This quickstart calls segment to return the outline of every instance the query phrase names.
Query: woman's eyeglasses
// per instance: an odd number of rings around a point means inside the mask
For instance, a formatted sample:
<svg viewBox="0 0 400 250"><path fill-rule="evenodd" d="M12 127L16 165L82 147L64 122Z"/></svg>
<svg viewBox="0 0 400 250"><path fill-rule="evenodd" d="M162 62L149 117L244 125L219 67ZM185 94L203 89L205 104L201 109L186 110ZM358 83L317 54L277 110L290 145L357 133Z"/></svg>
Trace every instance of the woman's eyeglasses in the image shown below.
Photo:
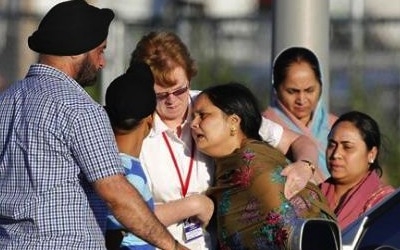
<svg viewBox="0 0 400 250"><path fill-rule="evenodd" d="M156 93L156 97L158 100L162 100L166 99L169 95L179 96L183 94L188 91L189 86L185 86L185 87L180 88L171 92L164 92Z"/></svg>

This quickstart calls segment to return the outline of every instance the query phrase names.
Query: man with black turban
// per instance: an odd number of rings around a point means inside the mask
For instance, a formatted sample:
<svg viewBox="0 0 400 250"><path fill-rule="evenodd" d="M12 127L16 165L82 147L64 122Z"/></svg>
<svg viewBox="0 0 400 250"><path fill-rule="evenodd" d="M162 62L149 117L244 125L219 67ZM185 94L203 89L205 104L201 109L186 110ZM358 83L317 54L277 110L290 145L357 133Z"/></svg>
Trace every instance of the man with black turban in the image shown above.
<svg viewBox="0 0 400 250"><path fill-rule="evenodd" d="M115 141L108 117L102 106L95 102L82 87L93 83L100 69L105 66L104 53L109 26L114 17L113 11L109 9L100 9L89 4L82 0L71 0L56 5L44 16L37 29L28 39L28 44L31 49L39 53L39 62L31 66L25 78L13 84L0 94L0 249L105 249L104 234L108 209L112 211L115 217L123 224L126 229L162 249L185 249L178 244L150 210L138 192L125 178Z"/></svg>

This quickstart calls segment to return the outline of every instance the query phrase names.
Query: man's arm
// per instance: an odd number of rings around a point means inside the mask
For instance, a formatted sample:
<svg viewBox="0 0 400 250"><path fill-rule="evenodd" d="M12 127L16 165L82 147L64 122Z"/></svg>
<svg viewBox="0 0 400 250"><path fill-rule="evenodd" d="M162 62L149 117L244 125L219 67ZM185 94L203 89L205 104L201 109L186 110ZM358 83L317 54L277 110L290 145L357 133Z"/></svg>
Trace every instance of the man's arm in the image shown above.
<svg viewBox="0 0 400 250"><path fill-rule="evenodd" d="M115 175L98 180L94 184L94 188L101 198L105 201L115 217L127 230L150 243L159 248L168 250L183 249L187 249L175 241L175 240L165 227L156 217L148 207L138 191L131 185L123 175Z"/></svg>

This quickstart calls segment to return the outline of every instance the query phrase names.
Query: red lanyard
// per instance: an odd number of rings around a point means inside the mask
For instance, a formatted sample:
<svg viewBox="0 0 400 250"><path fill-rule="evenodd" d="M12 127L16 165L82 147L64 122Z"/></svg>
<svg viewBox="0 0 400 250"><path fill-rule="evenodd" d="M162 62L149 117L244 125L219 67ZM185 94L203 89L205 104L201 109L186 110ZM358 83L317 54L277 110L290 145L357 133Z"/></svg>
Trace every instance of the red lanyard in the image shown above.
<svg viewBox="0 0 400 250"><path fill-rule="evenodd" d="M167 146L174 164L176 170L180 181L182 193L183 197L185 197L187 193L190 181L192 169L193 167L193 161L195 149L195 145L193 139L192 142L191 155L190 159L189 168L185 182L184 184L183 180L182 175L180 171L178 166L177 161L174 154L171 146L165 132L162 133L165 142Z"/></svg>

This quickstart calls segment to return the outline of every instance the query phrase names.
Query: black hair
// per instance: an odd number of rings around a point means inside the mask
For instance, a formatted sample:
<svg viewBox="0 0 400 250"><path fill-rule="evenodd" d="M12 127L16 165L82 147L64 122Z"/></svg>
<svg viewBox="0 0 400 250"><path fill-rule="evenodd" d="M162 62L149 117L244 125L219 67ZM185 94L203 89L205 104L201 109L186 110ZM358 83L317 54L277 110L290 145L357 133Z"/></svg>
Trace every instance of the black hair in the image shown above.
<svg viewBox="0 0 400 250"><path fill-rule="evenodd" d="M373 118L366 114L358 111L351 111L341 115L335 122L332 126L331 131L340 123L346 121L352 123L358 130L362 138L366 145L368 150L370 150L374 147L378 148L377 149L377 153L376 158L372 164L371 162L369 169L371 170L375 170L380 177L382 175L383 171L379 163L379 154L381 146L381 135L379 127L377 122ZM328 138L331 137L329 133Z"/></svg>
<svg viewBox="0 0 400 250"><path fill-rule="evenodd" d="M261 112L256 98L250 90L241 83L234 82L230 82L225 84L217 85L207 88L202 91L200 95L206 95L213 104L224 112L225 114L230 115L234 114L238 115L241 119L240 127L244 134L249 138L260 140L259 129L262 121Z"/></svg>
<svg viewBox="0 0 400 250"><path fill-rule="evenodd" d="M278 55L274 62L273 67L273 86L276 91L287 76L287 72L289 67L294 63L303 62L307 62L310 66L314 73L316 78L322 87L321 72L319 62L317 56L310 50L306 48L302 47L292 47L285 50Z"/></svg>
<svg viewBox="0 0 400 250"><path fill-rule="evenodd" d="M111 110L106 106L104 106L104 110L105 109L107 113L112 127L115 133L116 132L123 133L123 131L129 131L135 128L142 122L144 118L138 118L140 119L132 118L121 118L117 116L119 115L114 114L112 110Z"/></svg>

